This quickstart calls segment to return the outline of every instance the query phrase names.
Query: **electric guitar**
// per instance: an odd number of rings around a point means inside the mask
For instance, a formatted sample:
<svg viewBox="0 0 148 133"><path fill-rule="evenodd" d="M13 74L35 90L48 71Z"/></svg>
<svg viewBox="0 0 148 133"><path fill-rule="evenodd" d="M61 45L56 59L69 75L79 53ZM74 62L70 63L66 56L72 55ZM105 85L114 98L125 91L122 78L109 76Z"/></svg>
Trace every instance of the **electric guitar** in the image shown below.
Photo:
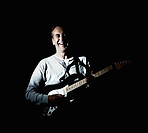
<svg viewBox="0 0 148 133"><path fill-rule="evenodd" d="M71 92L71 91L75 90L75 89L87 84L88 83L88 79L87 77L83 78L82 79L77 81L70 85L63 85L65 86L59 89L53 89L50 91L49 91L48 95L58 94L62 94L66 96L67 98L67 93ZM96 78L112 70L112 69L116 69L119 70L125 66L126 65L128 65L132 63L130 60L127 60L123 61L116 62L112 65L110 65L99 71L93 74L90 75L93 76L95 78ZM58 106L49 106L51 105L45 107L43 112L43 116L51 116L53 113L54 112L60 107Z"/></svg>

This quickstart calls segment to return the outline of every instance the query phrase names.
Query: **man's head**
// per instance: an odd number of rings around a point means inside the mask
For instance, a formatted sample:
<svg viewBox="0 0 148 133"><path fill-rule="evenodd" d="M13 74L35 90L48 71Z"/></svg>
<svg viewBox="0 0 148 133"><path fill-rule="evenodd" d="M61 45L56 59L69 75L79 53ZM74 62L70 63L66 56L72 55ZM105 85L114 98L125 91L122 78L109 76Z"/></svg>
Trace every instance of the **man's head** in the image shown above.
<svg viewBox="0 0 148 133"><path fill-rule="evenodd" d="M53 45L55 45L56 50L59 52L65 52L66 48L67 50L68 45L68 41L65 29L61 26L57 26L53 27L53 28L51 32L52 41Z"/></svg>

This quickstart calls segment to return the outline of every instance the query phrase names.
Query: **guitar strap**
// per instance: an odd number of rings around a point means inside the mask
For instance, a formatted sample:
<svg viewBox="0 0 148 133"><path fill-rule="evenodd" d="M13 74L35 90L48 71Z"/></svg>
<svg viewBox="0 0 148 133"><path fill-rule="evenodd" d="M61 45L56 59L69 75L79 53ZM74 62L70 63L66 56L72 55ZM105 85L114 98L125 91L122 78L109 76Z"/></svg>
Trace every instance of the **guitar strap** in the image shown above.
<svg viewBox="0 0 148 133"><path fill-rule="evenodd" d="M69 77L70 75L69 71L72 66L75 65L76 67L77 76L81 76L79 77L83 76L81 75L79 69L79 65L80 65L86 68L86 71L88 71L89 67L86 65L81 61L80 60L79 58L75 56L73 62L67 66L65 73L60 79L60 82L64 81L67 74L68 74Z"/></svg>

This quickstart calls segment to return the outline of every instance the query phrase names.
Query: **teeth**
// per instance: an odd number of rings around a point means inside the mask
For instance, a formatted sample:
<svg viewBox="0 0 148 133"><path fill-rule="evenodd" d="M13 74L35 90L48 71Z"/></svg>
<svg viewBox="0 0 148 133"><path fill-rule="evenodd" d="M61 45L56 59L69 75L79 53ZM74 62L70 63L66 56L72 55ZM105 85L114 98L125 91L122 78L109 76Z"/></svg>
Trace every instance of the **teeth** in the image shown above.
<svg viewBox="0 0 148 133"><path fill-rule="evenodd" d="M60 44L60 43L57 45L63 45L65 44Z"/></svg>

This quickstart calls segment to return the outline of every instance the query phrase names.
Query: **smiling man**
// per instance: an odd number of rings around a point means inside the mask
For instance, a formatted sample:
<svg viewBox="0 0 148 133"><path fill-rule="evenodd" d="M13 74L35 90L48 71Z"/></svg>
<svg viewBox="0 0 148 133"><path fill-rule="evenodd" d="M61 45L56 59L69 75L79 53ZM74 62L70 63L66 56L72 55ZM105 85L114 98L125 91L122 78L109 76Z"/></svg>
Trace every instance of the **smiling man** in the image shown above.
<svg viewBox="0 0 148 133"><path fill-rule="evenodd" d="M80 97L79 96L73 97L69 97L69 94L67 94L67 87L73 83L77 82L78 81L83 77L84 77L89 74L90 74L90 64L86 57L87 56L74 56L69 54L70 49L69 44L67 33L63 27L64 26L57 26L53 27L51 33L51 38L53 45L54 47L55 45L56 52L52 55L41 60L37 65L33 72L25 92L25 96L28 101L32 103L35 103L36 106L43 105L47 107L43 114L46 116L51 116L51 115L57 108L65 103L67 103L63 105L68 105L74 101L76 97ZM83 87L87 87L88 84L84 85ZM77 93L74 94L77 95Z"/></svg>

